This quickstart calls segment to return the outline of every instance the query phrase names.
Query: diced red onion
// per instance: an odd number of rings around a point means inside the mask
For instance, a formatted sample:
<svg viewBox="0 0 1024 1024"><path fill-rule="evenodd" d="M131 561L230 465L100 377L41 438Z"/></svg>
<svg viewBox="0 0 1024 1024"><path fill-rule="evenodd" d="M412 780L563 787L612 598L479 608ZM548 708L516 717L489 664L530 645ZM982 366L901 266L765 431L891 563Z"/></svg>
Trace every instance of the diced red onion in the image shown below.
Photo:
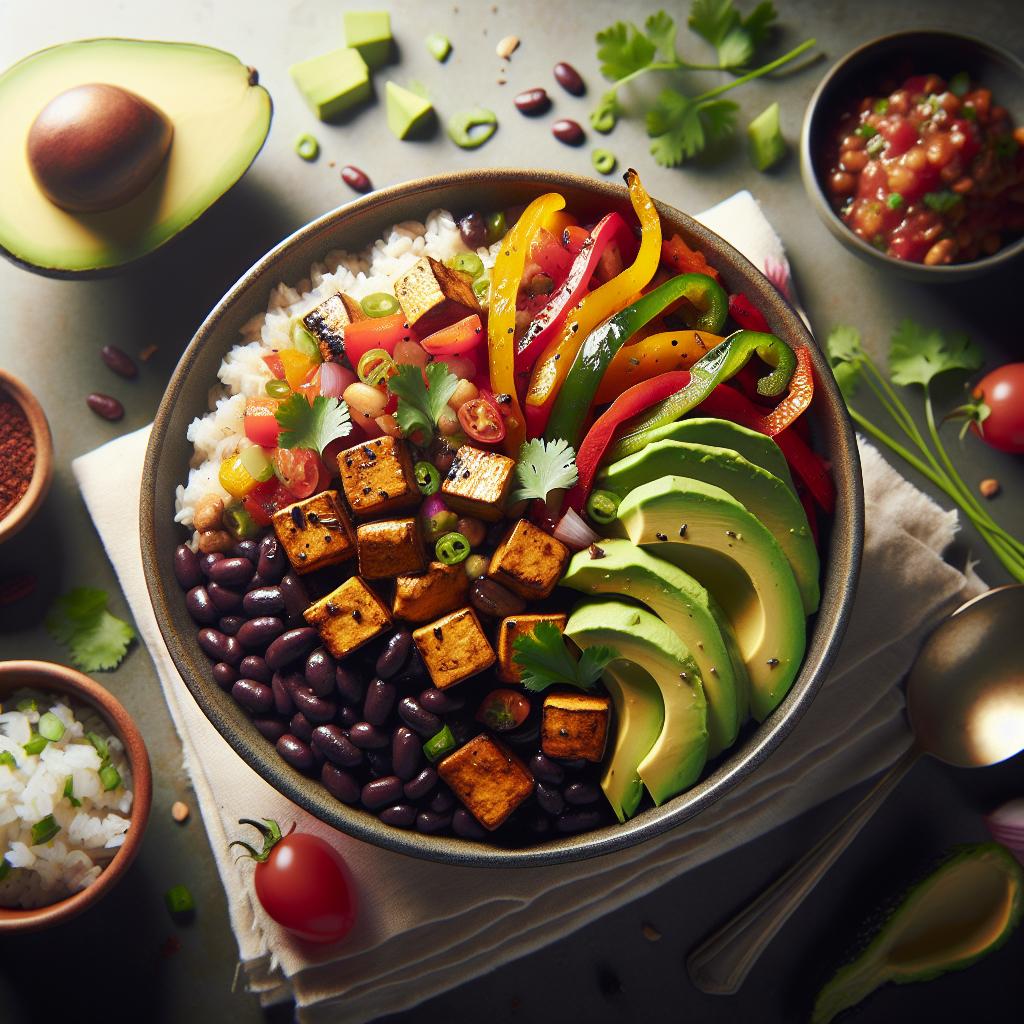
<svg viewBox="0 0 1024 1024"><path fill-rule="evenodd" d="M986 824L994 839L1008 848L1017 860L1024 864L1024 798L1018 798L1002 805L985 818Z"/></svg>
<svg viewBox="0 0 1024 1024"><path fill-rule="evenodd" d="M341 398L346 388L351 384L357 381L357 376L350 370L335 362L326 362L321 365L320 372L320 392L326 397L334 397Z"/></svg>
<svg viewBox="0 0 1024 1024"><path fill-rule="evenodd" d="M582 550L597 542L601 539L571 507L563 516L553 533L554 537L574 550Z"/></svg>
<svg viewBox="0 0 1024 1024"><path fill-rule="evenodd" d="M447 511L447 507L439 494L436 493L425 498L420 510L421 517L425 521L443 512Z"/></svg>

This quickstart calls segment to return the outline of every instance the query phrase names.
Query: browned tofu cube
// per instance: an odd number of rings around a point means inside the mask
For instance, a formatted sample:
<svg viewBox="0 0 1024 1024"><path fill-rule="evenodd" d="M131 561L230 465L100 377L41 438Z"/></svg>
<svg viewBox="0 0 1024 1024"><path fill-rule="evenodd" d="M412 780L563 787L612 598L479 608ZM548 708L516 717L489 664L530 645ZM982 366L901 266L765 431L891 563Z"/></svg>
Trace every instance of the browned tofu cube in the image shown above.
<svg viewBox="0 0 1024 1024"><path fill-rule="evenodd" d="M282 509L272 516L272 526L296 573L303 574L343 562L355 554L355 539L347 512L343 508L338 491L328 490Z"/></svg>
<svg viewBox="0 0 1024 1024"><path fill-rule="evenodd" d="M382 579L413 573L423 572L427 564L421 533L415 517L390 520L381 520L358 525L356 532L359 558L359 572L365 579Z"/></svg>
<svg viewBox="0 0 1024 1024"><path fill-rule="evenodd" d="M493 831L503 824L518 806L532 794L535 780L519 759L501 744L486 734L481 734L441 761L436 771L463 804L484 828Z"/></svg>
<svg viewBox="0 0 1024 1024"><path fill-rule="evenodd" d="M507 683L521 683L521 675L519 667L514 660L514 643L517 637L526 634L531 634L539 622L549 622L554 624L560 631L564 631L568 616L564 614L523 614L503 618L498 629L497 666L496 673L499 679Z"/></svg>
<svg viewBox="0 0 1024 1024"><path fill-rule="evenodd" d="M428 256L421 258L403 275L395 281L394 292L408 323L423 337L481 310L468 279Z"/></svg>
<svg viewBox="0 0 1024 1024"><path fill-rule="evenodd" d="M493 522L502 518L515 470L515 461L499 453L487 451L465 445L460 447L442 484L441 494L446 504L452 509L462 514Z"/></svg>
<svg viewBox="0 0 1024 1024"><path fill-rule="evenodd" d="M344 331L349 324L367 318L359 302L340 292L329 297L304 316L302 321L304 326L317 343L324 361L339 361L344 354Z"/></svg>
<svg viewBox="0 0 1024 1024"><path fill-rule="evenodd" d="M339 454L338 460L345 496L354 514L361 519L373 518L416 507L422 498L415 481L410 453L405 441L385 435L354 446Z"/></svg>
<svg viewBox="0 0 1024 1024"><path fill-rule="evenodd" d="M428 622L467 603L470 582L462 564L452 566L432 560L425 573L418 575L403 575L396 578L392 613L395 618L414 623Z"/></svg>
<svg viewBox="0 0 1024 1024"><path fill-rule="evenodd" d="M570 555L569 549L562 543L526 520L520 519L492 555L487 575L525 599L540 599L549 596L562 575Z"/></svg>
<svg viewBox="0 0 1024 1024"><path fill-rule="evenodd" d="M360 576L352 576L333 591L311 605L304 613L305 620L318 630L326 648L335 658L342 658L372 640L390 627L391 619L386 606Z"/></svg>
<svg viewBox="0 0 1024 1024"><path fill-rule="evenodd" d="M496 656L473 609L467 606L440 618L414 631L413 638L435 687L440 690L453 686L493 665Z"/></svg>
<svg viewBox="0 0 1024 1024"><path fill-rule="evenodd" d="M606 696L572 692L547 694L543 704L541 730L541 746L543 753L549 757L571 759L584 759L598 764L603 758L610 722L610 698Z"/></svg>

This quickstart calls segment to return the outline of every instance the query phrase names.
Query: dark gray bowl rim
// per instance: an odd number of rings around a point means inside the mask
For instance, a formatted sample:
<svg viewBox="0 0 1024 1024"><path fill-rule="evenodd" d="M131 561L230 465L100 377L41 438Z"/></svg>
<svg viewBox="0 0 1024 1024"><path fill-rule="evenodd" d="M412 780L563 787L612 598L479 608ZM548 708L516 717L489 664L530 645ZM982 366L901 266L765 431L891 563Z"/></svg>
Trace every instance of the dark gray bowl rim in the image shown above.
<svg viewBox="0 0 1024 1024"><path fill-rule="evenodd" d="M360 212L386 206L393 200L474 183L523 186L537 191L578 188L621 205L627 192L620 186L565 172L500 168L460 171L418 179L367 195L317 218L282 241L244 273L209 314L182 355L156 415L147 450L141 483L140 510L141 550L146 581L158 623L171 658L200 708L239 756L271 786L317 818L355 838L400 853L438 862L473 867L531 867L588 859L630 847L661 834L703 810L761 765L786 737L813 700L837 654L853 604L863 544L864 504L859 459L852 425L827 362L798 315L761 273L728 243L685 214L655 200L661 218L678 223L711 255L726 260L751 277L746 291L757 305L784 319L788 337L810 347L819 400L835 413L836 451L832 453L837 481L837 505L831 528L831 550L823 554L823 598L832 589L836 595L835 616L827 623L818 612L807 640L821 638L818 658L808 653L792 688L782 704L743 746L685 793L626 822L524 848L509 848L453 837L428 836L388 826L371 813L337 802L316 779L302 775L285 763L261 735L252 743L236 732L222 709L231 701L209 702L199 681L192 676L186 651L199 651L193 633L183 637L172 628L171 606L183 600L170 564L161 564L154 511L158 463L174 405L182 399L192 365L229 307L242 300L247 292L271 274L275 260L294 245ZM424 198L423 210L432 208Z"/></svg>
<svg viewBox="0 0 1024 1024"><path fill-rule="evenodd" d="M992 255L961 263L934 266L908 261L902 261L881 252L855 234L835 212L824 191L811 146L811 126L819 110L825 103L836 82L850 64L882 45L889 46L900 40L919 40L932 37L958 41L990 57L994 57L1015 68L1024 83L1024 63L1007 50L975 36L938 29L901 30L875 38L848 52L834 63L819 83L806 108L801 130L800 157L803 181L815 208L824 221L849 237L843 240L861 255L875 260L901 274L911 272L920 278L929 275L936 281L973 277L1001 267L1024 251L1024 236Z"/></svg>

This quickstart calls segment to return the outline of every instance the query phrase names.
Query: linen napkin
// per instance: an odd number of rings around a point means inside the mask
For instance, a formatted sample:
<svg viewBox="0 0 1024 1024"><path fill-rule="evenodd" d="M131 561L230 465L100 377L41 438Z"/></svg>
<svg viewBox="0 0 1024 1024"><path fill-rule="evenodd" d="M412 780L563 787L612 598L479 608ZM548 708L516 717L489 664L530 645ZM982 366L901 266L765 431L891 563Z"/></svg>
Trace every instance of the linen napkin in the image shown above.
<svg viewBox="0 0 1024 1024"><path fill-rule="evenodd" d="M904 480L868 444L861 444L868 514L862 576L853 614L836 666L796 729L758 771L686 825L629 850L573 865L500 872L422 862L372 847L328 828L274 791L234 753L197 706L167 655L145 587L138 541L138 486L148 435L147 427L75 460L72 468L154 663L177 730L228 901L245 983L265 1004L294 997L301 1021L331 1020L355 1024L405 1008L554 941L694 867L769 830L889 766L910 744L898 682L909 666L925 631L978 587L939 557L956 530L957 520ZM313 950L277 929L252 898L251 865L229 857L226 844L238 835L237 819L255 812L324 836L344 854L358 879L362 906L357 928L340 946ZM733 243L784 287L789 279L782 246L749 193L741 193L699 218Z"/></svg>

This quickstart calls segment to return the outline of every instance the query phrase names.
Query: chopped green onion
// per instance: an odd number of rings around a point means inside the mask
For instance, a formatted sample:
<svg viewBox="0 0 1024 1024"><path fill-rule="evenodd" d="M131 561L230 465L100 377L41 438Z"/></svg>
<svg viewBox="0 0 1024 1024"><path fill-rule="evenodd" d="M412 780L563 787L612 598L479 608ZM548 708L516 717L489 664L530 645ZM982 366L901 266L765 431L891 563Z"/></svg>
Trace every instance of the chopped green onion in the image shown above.
<svg viewBox="0 0 1024 1024"><path fill-rule="evenodd" d="M472 288L474 294L482 308L486 308L489 302L491 280L489 275L485 274L476 279L473 283Z"/></svg>
<svg viewBox="0 0 1024 1024"><path fill-rule="evenodd" d="M61 830L61 826L57 823L53 815L49 814L31 826L31 845L41 845L46 843L53 839Z"/></svg>
<svg viewBox="0 0 1024 1024"><path fill-rule="evenodd" d="M437 559L445 565L455 565L465 560L471 552L471 546L468 539L460 532L454 531L445 534L436 541L435 552Z"/></svg>
<svg viewBox="0 0 1024 1024"><path fill-rule="evenodd" d="M109 750L107 741L94 732L87 732L85 737L98 753L102 761L106 761L109 757Z"/></svg>
<svg viewBox="0 0 1024 1024"><path fill-rule="evenodd" d="M101 766L99 773L100 780L105 792L112 791L121 785L122 781L121 777L117 769L112 764L108 763Z"/></svg>
<svg viewBox="0 0 1024 1024"><path fill-rule="evenodd" d="M455 749L456 745L455 739L449 726L445 725L442 729L423 744L424 754L431 763L435 763L450 752Z"/></svg>
<svg viewBox="0 0 1024 1024"><path fill-rule="evenodd" d="M586 502L586 513L594 522L604 525L614 522L620 501L619 496L612 492L605 490L594 490Z"/></svg>
<svg viewBox="0 0 1024 1024"><path fill-rule="evenodd" d="M39 734L46 739L52 742L57 742L63 737L65 730L65 725L57 715L52 712L46 712L40 718L38 725Z"/></svg>
<svg viewBox="0 0 1024 1024"><path fill-rule="evenodd" d="M950 210L962 201L961 196L949 190L942 190L938 191L926 193L923 198L924 204L934 211L942 213Z"/></svg>
<svg viewBox="0 0 1024 1024"><path fill-rule="evenodd" d="M226 509L222 517L223 525L235 540L253 539L259 534L260 528L246 509L240 505L234 505ZM274 472L271 468L271 477Z"/></svg>
<svg viewBox="0 0 1024 1024"><path fill-rule="evenodd" d="M25 698L17 702L16 710L24 714L28 714L38 711L38 706L36 700L31 698Z"/></svg>
<svg viewBox="0 0 1024 1024"><path fill-rule="evenodd" d="M617 116L614 104L610 106L605 104L602 104L590 112L589 117L590 124L594 130L603 134L610 133L617 122Z"/></svg>
<svg viewBox="0 0 1024 1024"><path fill-rule="evenodd" d="M46 747L49 741L43 736L37 733L32 735L29 741L25 744L23 748L27 754L33 755L38 754Z"/></svg>
<svg viewBox="0 0 1024 1024"><path fill-rule="evenodd" d="M885 149L886 143L885 139L881 135L877 135L869 139L865 148L869 155L873 156L877 156Z"/></svg>
<svg viewBox="0 0 1024 1024"><path fill-rule="evenodd" d="M469 275L474 281L484 273L484 266L480 257L474 252L458 253L446 261L446 265L451 269L457 272Z"/></svg>
<svg viewBox="0 0 1024 1024"><path fill-rule="evenodd" d="M307 134L303 134L296 140L295 149L297 154L305 161L313 161L318 157L320 150L319 144L314 136Z"/></svg>
<svg viewBox="0 0 1024 1024"><path fill-rule="evenodd" d="M592 151L591 158L593 167L598 173L606 175L613 172L617 163L617 159L611 151L603 148L597 148Z"/></svg>
<svg viewBox="0 0 1024 1024"><path fill-rule="evenodd" d="M400 305L395 296L381 291L370 295L361 300L360 306L365 314L371 318L379 318L395 314L399 311Z"/></svg>
<svg viewBox="0 0 1024 1024"><path fill-rule="evenodd" d="M394 374L396 367L394 360L384 348L375 348L364 353L360 358L357 365L357 375L362 382L375 386L382 384L386 379Z"/></svg>
<svg viewBox="0 0 1024 1024"><path fill-rule="evenodd" d="M485 221L487 229L487 240L490 245L504 237L507 230L506 216L503 211L496 211L486 215Z"/></svg>
<svg viewBox="0 0 1024 1024"><path fill-rule="evenodd" d="M178 915L190 913L195 910L195 903L194 898L189 889L184 885L179 884L166 891L164 898L169 914Z"/></svg>
<svg viewBox="0 0 1024 1024"><path fill-rule="evenodd" d="M81 801L74 796L73 776L67 776L62 794L64 798L67 798L73 807L81 807Z"/></svg>
<svg viewBox="0 0 1024 1024"><path fill-rule="evenodd" d="M268 396L278 399L286 399L291 393L291 388L286 380L273 379L268 381L265 386L265 390Z"/></svg>
<svg viewBox="0 0 1024 1024"><path fill-rule="evenodd" d="M872 108L874 113L883 115L887 113L889 108L889 100L886 98L881 98L876 100Z"/></svg>
<svg viewBox="0 0 1024 1024"><path fill-rule="evenodd" d="M454 530L458 520L458 515L449 509L445 509L430 517L426 524L426 531L429 538L434 540Z"/></svg>
<svg viewBox="0 0 1024 1024"><path fill-rule="evenodd" d="M6 879L10 872L11 868L5 857L0 857L0 882Z"/></svg>
<svg viewBox="0 0 1024 1024"><path fill-rule="evenodd" d="M425 37L424 42L429 53L439 62L443 63L450 54L452 47L450 40L442 34L438 33L431 33Z"/></svg>
<svg viewBox="0 0 1024 1024"><path fill-rule="evenodd" d="M261 447L255 444L241 450L239 457L242 465L249 474L259 482L264 482L270 479L274 474L273 465Z"/></svg>
<svg viewBox="0 0 1024 1024"><path fill-rule="evenodd" d="M5 750L0 752L0 766L5 765L13 769L18 766L13 754L9 751Z"/></svg>
<svg viewBox="0 0 1024 1024"><path fill-rule="evenodd" d="M901 208L904 204L904 197L899 193L894 192L889 194L886 200L886 204L890 210L895 210Z"/></svg>
<svg viewBox="0 0 1024 1024"><path fill-rule="evenodd" d="M414 465L414 477L421 494L428 496L437 492L440 487L440 472L431 462L421 461Z"/></svg>
<svg viewBox="0 0 1024 1024"><path fill-rule="evenodd" d="M496 114L489 109L477 106L469 110L457 112L450 117L447 124L448 135L455 144L464 149L476 149L490 139L497 129L498 122Z"/></svg>
<svg viewBox="0 0 1024 1024"><path fill-rule="evenodd" d="M855 134L868 140L878 134L878 129L871 125L866 123L862 123L855 130Z"/></svg>
<svg viewBox="0 0 1024 1024"><path fill-rule="evenodd" d="M301 320L297 319L293 322L290 333L291 342L294 348L317 363L322 362L322 354L314 338L309 334Z"/></svg>
<svg viewBox="0 0 1024 1024"><path fill-rule="evenodd" d="M777 164L784 158L787 149L780 122L780 107L778 102L774 102L750 122L747 130L749 155L751 162L756 169L763 172L768 170Z"/></svg>
<svg viewBox="0 0 1024 1024"><path fill-rule="evenodd" d="M962 71L952 76L948 85L949 91L958 97L962 97L970 90L970 77L967 72Z"/></svg>

